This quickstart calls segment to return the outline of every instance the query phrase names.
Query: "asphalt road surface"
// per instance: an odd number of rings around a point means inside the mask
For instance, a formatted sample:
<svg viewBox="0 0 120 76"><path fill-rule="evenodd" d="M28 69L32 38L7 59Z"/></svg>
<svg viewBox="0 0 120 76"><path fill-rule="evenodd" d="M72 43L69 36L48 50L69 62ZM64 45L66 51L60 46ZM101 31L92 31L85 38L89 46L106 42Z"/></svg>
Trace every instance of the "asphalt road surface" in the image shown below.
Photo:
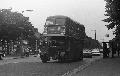
<svg viewBox="0 0 120 76"><path fill-rule="evenodd" d="M73 71L75 69L81 66L83 66L83 65L93 61L97 59L99 59L102 57L100 56L95 56L92 58L84 58L83 61L74 62L66 63L59 63L54 61L46 63L42 63L39 57L29 56L31 57L21 58L14 59L12 58L4 58L4 59L0 61L0 76L64 76L69 73Z"/></svg>

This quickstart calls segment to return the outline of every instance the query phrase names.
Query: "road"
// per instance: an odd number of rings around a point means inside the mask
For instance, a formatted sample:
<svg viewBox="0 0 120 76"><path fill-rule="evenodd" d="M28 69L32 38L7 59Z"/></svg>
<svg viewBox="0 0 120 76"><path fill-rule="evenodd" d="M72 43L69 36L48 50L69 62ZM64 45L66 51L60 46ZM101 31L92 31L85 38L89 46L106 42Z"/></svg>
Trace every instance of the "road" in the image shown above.
<svg viewBox="0 0 120 76"><path fill-rule="evenodd" d="M31 57L21 58L14 59L12 58L4 58L4 59L0 61L0 76L65 76L69 73L74 73L74 69L75 71L76 69L77 68L91 62L93 62L93 61L101 58L101 56L95 56L92 58L84 58L83 61L76 62L66 63L60 63L54 62L42 63L39 57L29 56Z"/></svg>
<svg viewBox="0 0 120 76"><path fill-rule="evenodd" d="M111 57L107 58L101 59L97 62L94 63L90 66L89 66L86 68L82 70L77 72L77 73L70 75L68 76L120 76L120 56L116 56L113 58L109 58Z"/></svg>

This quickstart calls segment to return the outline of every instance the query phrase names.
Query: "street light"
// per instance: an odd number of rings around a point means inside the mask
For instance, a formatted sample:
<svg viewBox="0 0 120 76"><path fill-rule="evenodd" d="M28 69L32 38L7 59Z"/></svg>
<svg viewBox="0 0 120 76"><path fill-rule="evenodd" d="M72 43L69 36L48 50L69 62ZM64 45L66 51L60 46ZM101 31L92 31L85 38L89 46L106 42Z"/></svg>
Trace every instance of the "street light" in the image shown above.
<svg viewBox="0 0 120 76"><path fill-rule="evenodd" d="M35 10L25 10L21 12L24 13L26 11L33 12Z"/></svg>

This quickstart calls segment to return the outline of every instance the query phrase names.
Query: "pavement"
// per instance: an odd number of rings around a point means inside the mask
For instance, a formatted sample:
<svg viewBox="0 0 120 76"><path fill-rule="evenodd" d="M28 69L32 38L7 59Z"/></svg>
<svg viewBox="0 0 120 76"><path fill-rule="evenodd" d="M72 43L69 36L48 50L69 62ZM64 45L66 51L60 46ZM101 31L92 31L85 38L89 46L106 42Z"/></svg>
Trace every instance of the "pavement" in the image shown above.
<svg viewBox="0 0 120 76"><path fill-rule="evenodd" d="M2 58L4 59L8 59L6 60L14 59L27 58L33 57L37 57L39 55L29 55L29 57L21 56L23 57L19 56L6 56Z"/></svg>
<svg viewBox="0 0 120 76"><path fill-rule="evenodd" d="M120 76L120 57L117 56L113 58L109 57L111 58L106 58L104 59L102 58L96 61L90 63L84 66L79 69L75 69L78 70L74 73L73 71L72 73L67 75L68 76Z"/></svg>
<svg viewBox="0 0 120 76"><path fill-rule="evenodd" d="M30 55L29 57L25 57L17 56L6 56L1 59L3 60L0 60L0 65L9 64L10 63L14 63L27 62L37 62L41 61L39 57L40 56L34 55Z"/></svg>

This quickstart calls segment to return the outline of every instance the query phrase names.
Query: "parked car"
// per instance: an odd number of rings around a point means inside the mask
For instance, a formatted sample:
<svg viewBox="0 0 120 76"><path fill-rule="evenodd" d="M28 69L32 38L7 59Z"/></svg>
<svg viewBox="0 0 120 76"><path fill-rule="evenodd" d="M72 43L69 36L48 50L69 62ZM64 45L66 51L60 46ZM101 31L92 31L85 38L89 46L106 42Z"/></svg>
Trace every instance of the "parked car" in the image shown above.
<svg viewBox="0 0 120 76"><path fill-rule="evenodd" d="M84 49L83 52L83 57L86 58L87 57L92 58L92 51L89 49Z"/></svg>
<svg viewBox="0 0 120 76"><path fill-rule="evenodd" d="M103 53L103 49L100 49L100 53Z"/></svg>
<svg viewBox="0 0 120 76"><path fill-rule="evenodd" d="M98 49L92 49L92 55L96 56L100 56L100 50Z"/></svg>

